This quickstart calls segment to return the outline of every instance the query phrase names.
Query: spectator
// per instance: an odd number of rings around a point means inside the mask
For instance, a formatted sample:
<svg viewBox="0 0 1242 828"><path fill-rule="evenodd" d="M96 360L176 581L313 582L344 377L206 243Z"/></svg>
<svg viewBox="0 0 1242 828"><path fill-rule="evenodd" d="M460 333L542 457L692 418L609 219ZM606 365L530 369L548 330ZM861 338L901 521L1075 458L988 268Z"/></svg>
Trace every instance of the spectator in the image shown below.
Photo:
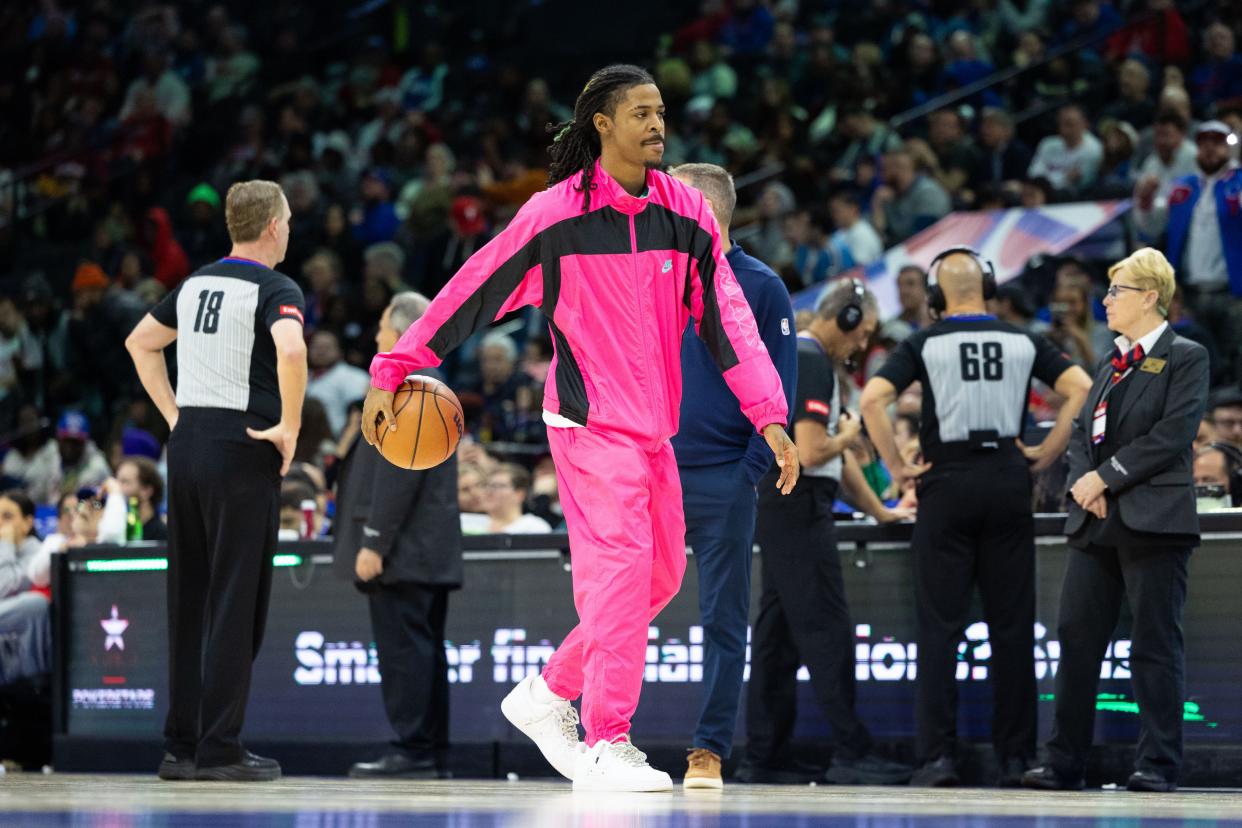
<svg viewBox="0 0 1242 828"><path fill-rule="evenodd" d="M50 562L49 553L34 532L35 504L20 489L0 493L0 637L5 643L0 649L0 687L19 680L51 673L52 645L48 596Z"/></svg>
<svg viewBox="0 0 1242 828"><path fill-rule="evenodd" d="M958 29L949 36L947 46L950 59L945 68L944 75L944 85L947 90L960 89L987 78L995 73L995 67L988 61L980 58L976 43L976 35L965 29ZM1003 102L996 89L986 88L965 99L966 103L972 106L1000 106Z"/></svg>
<svg viewBox="0 0 1242 828"><path fill-rule="evenodd" d="M326 470L330 459L343 455L337 453L337 444L323 404L318 398L308 397L303 402L302 427L299 433L294 455L296 461L312 465ZM356 438L360 423L360 408L351 403L348 408L346 425L337 433L344 440L348 431L354 431L352 437Z"/></svg>
<svg viewBox="0 0 1242 828"><path fill-rule="evenodd" d="M368 283L377 282L384 285L393 294L408 290L403 278L406 255L400 246L391 242L382 242L367 247L363 255L364 261L364 281Z"/></svg>
<svg viewBox="0 0 1242 828"><path fill-rule="evenodd" d="M1035 177L1024 180L1020 186L1019 205L1024 208L1030 210L1052 203L1053 187L1047 178Z"/></svg>
<svg viewBox="0 0 1242 828"><path fill-rule="evenodd" d="M220 212L221 200L217 191L210 184L203 182L192 188L186 198L187 222L179 236L182 248L185 252L190 268L195 269L212 261L226 245L227 236Z"/></svg>
<svg viewBox="0 0 1242 828"><path fill-rule="evenodd" d="M823 282L838 271L832 252L828 249L828 235L826 231L824 218L816 211L809 209L798 209L786 216L784 225L785 239L793 252L789 267L794 275L793 284L788 286L792 291Z"/></svg>
<svg viewBox="0 0 1242 828"><path fill-rule="evenodd" d="M897 273L897 287L900 310L896 318L910 326L912 330L918 330L930 324L932 320L927 298L926 289L927 272L918 266L913 264L905 264Z"/></svg>
<svg viewBox="0 0 1242 828"><path fill-rule="evenodd" d="M1009 114L1001 108L987 106L980 115L979 141L980 151L975 158L975 166L969 176L972 186L981 187L986 185L1015 187L1024 179L1032 157L1030 148L1020 140L1015 138L1013 121Z"/></svg>
<svg viewBox="0 0 1242 828"><path fill-rule="evenodd" d="M1221 121L1207 121L1196 130L1197 173L1176 179L1166 201L1157 200L1158 183L1150 177L1135 186L1135 225L1151 239L1167 232L1166 248L1185 291L1186 303L1197 321L1206 326L1219 346L1227 370L1232 372L1242 334L1242 270L1242 212L1238 208L1238 168L1230 157L1230 142L1238 139Z"/></svg>
<svg viewBox="0 0 1242 828"><path fill-rule="evenodd" d="M1091 369L1114 348L1114 334L1093 317L1090 279L1076 262L1069 261L1058 267L1057 280L1052 303L1050 307L1052 322L1047 334L1052 341L1060 346L1069 357L1086 369Z"/></svg>
<svg viewBox="0 0 1242 828"><path fill-rule="evenodd" d="M28 469L40 450L47 441L46 435L47 421L41 417L38 407L28 403L21 406L18 411L15 425L8 448L3 457L3 463L0 467L0 484L5 488L19 487L25 484Z"/></svg>
<svg viewBox="0 0 1242 828"><path fill-rule="evenodd" d="M361 202L350 215L354 238L361 244L369 245L392 240L400 224L391 196L392 184L391 176L381 168L372 168L363 175L360 188Z"/></svg>
<svg viewBox="0 0 1242 828"><path fill-rule="evenodd" d="M1035 310L1027 293L1020 285L1011 282L998 286L995 298L989 302L991 310L999 319L1031 333L1046 333L1046 324L1035 320Z"/></svg>
<svg viewBox="0 0 1242 828"><path fill-rule="evenodd" d="M57 503L61 495L74 492L81 488L99 486L109 477L110 472L104 455L90 438L88 420L81 412L67 410L58 420L55 440L48 441L31 462L25 476L26 489L32 498L39 504Z"/></svg>
<svg viewBox="0 0 1242 828"><path fill-rule="evenodd" d="M1154 114L1154 105L1151 99L1151 78L1147 67L1139 59L1132 58L1122 61L1117 70L1117 98L1108 103L1101 111L1102 117L1143 125L1151 122Z"/></svg>
<svg viewBox="0 0 1242 828"><path fill-rule="evenodd" d="M210 105L244 97L256 82L262 64L257 56L245 48L245 30L239 25L228 25L219 33L216 54L206 62L207 99Z"/></svg>
<svg viewBox="0 0 1242 828"><path fill-rule="evenodd" d="M151 46L143 57L143 74L132 82L127 89L125 101L118 117L122 121L126 120L135 110L143 94L151 94L157 111L177 129L189 123L191 115L191 95L188 86L168 67L168 55L157 47Z"/></svg>
<svg viewBox="0 0 1242 828"><path fill-rule="evenodd" d="M1235 387L1227 387L1214 392L1209 400L1207 413L1216 431L1216 439L1242 449L1242 391Z"/></svg>
<svg viewBox="0 0 1242 828"><path fill-rule="evenodd" d="M829 174L833 182L853 184L856 180L858 166L863 161L877 158L886 153L897 151L901 145L900 136L876 119L865 105L853 104L841 109L839 116L842 135L849 141L844 150L836 157Z"/></svg>
<svg viewBox="0 0 1242 828"><path fill-rule="evenodd" d="M497 467L490 475L484 488L483 501L489 522L486 532L509 534L535 534L552 532L548 521L523 511L531 489L531 476L525 469L514 464L504 463Z"/></svg>
<svg viewBox="0 0 1242 828"><path fill-rule="evenodd" d="M928 172L948 193L958 193L968 186L971 171L978 168L980 161L980 153L974 142L967 134L967 126L961 111L954 109L940 109L928 115L929 128L928 141L932 152L926 159ZM973 202L973 195L963 195L962 200L968 204Z"/></svg>
<svg viewBox="0 0 1242 828"><path fill-rule="evenodd" d="M484 337L478 350L481 383L474 390L479 394L479 412L476 419L467 418L467 427L484 442L498 442L541 443L546 440L542 422L542 398L536 394L531 377L517 368L518 354L514 341L506 334L494 332Z"/></svg>
<svg viewBox="0 0 1242 828"><path fill-rule="evenodd" d="M175 287L189 272L189 261L185 252L173 235L171 220L166 210L160 207L152 207L147 211L144 226L144 236L149 246L147 251L154 266L153 276L168 289Z"/></svg>
<svg viewBox="0 0 1242 828"><path fill-rule="evenodd" d="M1190 45L1186 24L1172 0L1146 0L1146 15L1140 4L1131 5L1130 11L1137 19L1113 35L1108 42L1108 56L1113 61L1128 56L1135 56L1145 60L1169 64L1184 64L1190 59Z"/></svg>
<svg viewBox="0 0 1242 828"><path fill-rule="evenodd" d="M1135 148L1138 142L1138 134L1131 124L1124 121L1107 120L1100 123L1100 133L1104 149L1104 154L1095 184L1083 194L1100 199L1124 199L1130 195L1134 186L1136 165L1134 158Z"/></svg>
<svg viewBox="0 0 1242 828"><path fill-rule="evenodd" d="M772 182L764 186L757 205L757 221L735 235L746 244L756 257L778 270L782 266L792 260L793 254L792 249L784 234L784 219L796 208L796 199L788 186L779 182Z"/></svg>
<svg viewBox="0 0 1242 828"><path fill-rule="evenodd" d="M1082 108L1076 104L1069 104L1060 109L1057 116L1058 134L1044 138L1039 144L1027 173L1030 178L1041 177L1046 178L1055 190L1073 191L1090 186L1095 180L1103 155L1102 143L1088 130L1088 123ZM1081 5L1097 5L1085 3Z"/></svg>
<svg viewBox="0 0 1242 828"><path fill-rule="evenodd" d="M909 151L903 149L885 154L883 162L884 184L875 191L872 198L872 224L882 235L887 246L899 244L947 215L951 209L950 197L938 183L916 171L913 157Z"/></svg>
<svg viewBox="0 0 1242 828"><path fill-rule="evenodd" d="M1200 422L1196 436L1193 442L1193 448L1196 453L1202 450L1209 444L1217 441L1218 437L1216 429L1211 417L1210 412L1206 412Z"/></svg>
<svg viewBox="0 0 1242 828"><path fill-rule="evenodd" d="M351 316L351 308L347 292L341 280L342 265L338 256L329 249L320 249L311 255L303 264L302 273L308 288L305 292L306 299L305 328L308 335L322 328L340 334L345 328Z"/></svg>
<svg viewBox="0 0 1242 828"><path fill-rule="evenodd" d="M98 265L85 261L77 267L71 285L73 296L73 310L68 322L67 330L70 347L74 355L74 367L79 375L94 378L107 410L111 410L114 403L133 396L137 385L137 377L123 345L125 338L145 313L147 309L134 295L122 289L115 289Z"/></svg>
<svg viewBox="0 0 1242 828"><path fill-rule="evenodd" d="M829 206L833 223L836 229L829 240L829 246L839 264L839 270L847 270L856 266L866 266L882 258L884 251L883 243L878 233L862 215L862 204L857 194L847 190L837 190L830 199Z"/></svg>
<svg viewBox="0 0 1242 828"><path fill-rule="evenodd" d="M1232 465L1228 456L1225 452L1218 448L1209 446L1196 450L1193 466L1193 474L1195 486L1221 486L1227 496L1231 494L1231 479Z"/></svg>
<svg viewBox="0 0 1242 828"><path fill-rule="evenodd" d="M1234 31L1222 21L1215 21L1203 31L1204 54L1205 60L1194 68L1189 79L1189 88L1196 106L1205 109L1218 102L1242 98L1242 55L1237 54Z"/></svg>
<svg viewBox="0 0 1242 828"><path fill-rule="evenodd" d="M1188 123L1175 111L1164 111L1157 115L1153 128L1153 150L1142 162L1138 172L1137 180L1142 186L1144 179L1153 178L1157 181L1156 197L1166 199L1174 179L1196 173L1196 147L1186 137Z"/></svg>
<svg viewBox="0 0 1242 828"><path fill-rule="evenodd" d="M139 518L142 524L142 539L164 541L168 539L167 526L161 516L160 509L164 499L164 481L154 462L150 458L142 456L127 456L116 466L116 479L120 493L127 501L137 497Z"/></svg>
<svg viewBox="0 0 1242 828"><path fill-rule="evenodd" d="M307 396L317 399L323 404L333 435L339 434L345 424L348 406L355 401L364 398L370 385L370 377L367 371L344 362L337 335L328 330L319 330L311 336L308 350L310 377L307 386Z"/></svg>

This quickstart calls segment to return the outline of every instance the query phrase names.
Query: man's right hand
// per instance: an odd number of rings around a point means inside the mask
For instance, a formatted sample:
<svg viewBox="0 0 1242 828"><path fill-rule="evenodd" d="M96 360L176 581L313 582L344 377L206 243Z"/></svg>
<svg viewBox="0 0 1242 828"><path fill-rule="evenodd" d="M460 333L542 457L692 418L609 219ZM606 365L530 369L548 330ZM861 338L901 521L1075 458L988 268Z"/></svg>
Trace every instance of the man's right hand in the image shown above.
<svg viewBox="0 0 1242 828"><path fill-rule="evenodd" d="M1149 175L1139 180L1134 191L1135 198L1144 209L1149 208L1155 196L1159 189L1160 183L1159 178L1153 175Z"/></svg>
<svg viewBox="0 0 1242 828"><path fill-rule="evenodd" d="M367 443L373 446L378 446L378 428L382 417L386 429L393 431L397 430L396 420L392 409L394 397L394 392L371 386L364 401L361 424L362 434Z"/></svg>
<svg viewBox="0 0 1242 828"><path fill-rule="evenodd" d="M282 422L264 430L257 430L249 427L245 430L252 439L270 441L280 453L282 460L280 473L282 477L286 475L290 467L294 454L300 427L292 427Z"/></svg>

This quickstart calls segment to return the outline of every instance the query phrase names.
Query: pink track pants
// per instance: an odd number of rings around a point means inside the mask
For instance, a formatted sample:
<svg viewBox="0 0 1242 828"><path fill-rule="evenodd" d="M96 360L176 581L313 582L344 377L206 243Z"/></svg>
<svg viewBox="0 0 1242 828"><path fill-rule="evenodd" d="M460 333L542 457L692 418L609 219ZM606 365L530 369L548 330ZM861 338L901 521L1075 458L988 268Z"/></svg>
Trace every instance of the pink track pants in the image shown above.
<svg viewBox="0 0 1242 828"><path fill-rule="evenodd" d="M649 624L678 592L686 565L685 532L681 485L672 447L667 440L653 448L616 433L603 434L584 428L548 428L548 434L571 545L574 598L580 621L549 660L542 674L552 692L570 700L582 695L582 717L587 745L613 740L628 732L639 699L644 671Z"/></svg>

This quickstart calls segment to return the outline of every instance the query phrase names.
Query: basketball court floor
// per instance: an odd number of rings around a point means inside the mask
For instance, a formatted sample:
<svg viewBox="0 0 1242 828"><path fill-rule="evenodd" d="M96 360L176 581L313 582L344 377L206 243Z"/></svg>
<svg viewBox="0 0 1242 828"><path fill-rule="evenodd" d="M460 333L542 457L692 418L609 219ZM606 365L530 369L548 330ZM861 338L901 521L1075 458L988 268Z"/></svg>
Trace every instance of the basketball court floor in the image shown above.
<svg viewBox="0 0 1242 828"><path fill-rule="evenodd" d="M216 828L370 828L448 826L455 828L637 828L641 826L708 828L765 828L769 826L881 828L940 828L944 826L1076 826L1098 828L1149 826L1242 826L1242 791L1185 791L1169 795L1136 794L1110 790L1055 794L979 789L945 789L731 786L725 791L635 795L574 794L568 783L512 781L369 782L299 776L264 785L157 781L153 776L48 774L12 774L0 779L0 826L19 828Z"/></svg>

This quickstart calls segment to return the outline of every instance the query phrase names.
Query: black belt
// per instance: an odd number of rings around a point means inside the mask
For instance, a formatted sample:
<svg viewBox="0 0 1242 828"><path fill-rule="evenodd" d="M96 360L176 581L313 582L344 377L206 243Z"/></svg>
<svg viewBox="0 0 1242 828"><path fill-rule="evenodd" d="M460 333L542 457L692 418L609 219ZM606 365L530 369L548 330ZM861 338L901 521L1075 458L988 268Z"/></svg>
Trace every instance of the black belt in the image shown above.
<svg viewBox="0 0 1242 828"><path fill-rule="evenodd" d="M948 462L1021 457L1021 453L1012 438L1000 437L994 442L955 441L931 446L924 450L924 459L932 464Z"/></svg>

